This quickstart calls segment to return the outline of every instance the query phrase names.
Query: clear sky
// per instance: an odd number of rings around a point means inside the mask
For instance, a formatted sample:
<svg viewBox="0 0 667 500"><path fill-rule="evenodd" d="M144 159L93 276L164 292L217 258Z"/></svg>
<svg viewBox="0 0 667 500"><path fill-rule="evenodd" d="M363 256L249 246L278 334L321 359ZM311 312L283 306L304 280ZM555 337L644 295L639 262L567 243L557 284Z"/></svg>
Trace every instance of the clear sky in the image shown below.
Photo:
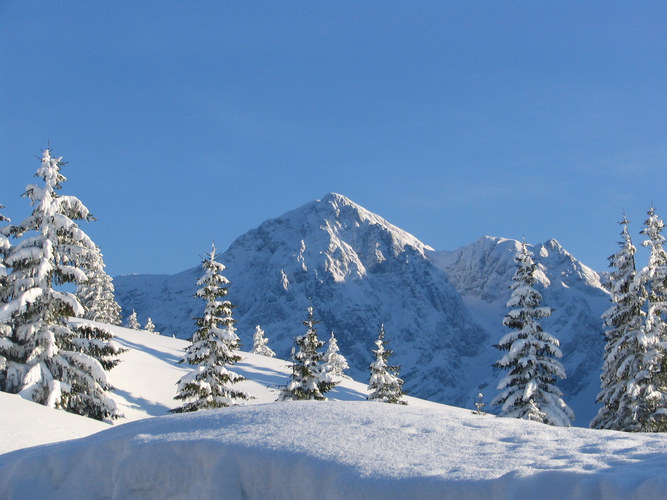
<svg viewBox="0 0 667 500"><path fill-rule="evenodd" d="M438 249L452 250L487 234L540 242L553 237L590 267L606 270L608 255L616 251L621 212L627 210L636 245L647 208L653 203L658 213L667 219L667 2L564 1L486 2L298 1L271 2L79 1L4 1L0 3L0 198L5 214L19 221L31 211L28 200L19 197L40 164L35 157L48 145L69 164L62 171L69 179L61 192L78 196L100 220L83 227L104 252L108 273L173 273L197 265L213 238L222 251L243 232L332 191L344 194Z"/></svg>

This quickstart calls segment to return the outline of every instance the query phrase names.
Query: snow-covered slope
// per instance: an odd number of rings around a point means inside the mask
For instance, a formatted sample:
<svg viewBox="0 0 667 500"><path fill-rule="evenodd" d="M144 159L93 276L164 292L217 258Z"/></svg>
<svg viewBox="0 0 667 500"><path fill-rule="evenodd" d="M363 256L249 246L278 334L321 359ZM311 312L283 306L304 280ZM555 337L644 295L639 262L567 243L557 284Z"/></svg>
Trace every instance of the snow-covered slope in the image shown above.
<svg viewBox="0 0 667 500"><path fill-rule="evenodd" d="M661 500L667 487L667 439L664 435L637 434L581 429L559 429L531 422L472 415L471 412L448 407L411 407L365 402L286 402L155 418L129 424L76 441L0 456L0 490L5 498L178 499L370 499L535 499L630 499Z"/></svg>
<svg viewBox="0 0 667 500"><path fill-rule="evenodd" d="M169 415L169 410L181 404L173 399L176 394L177 381L192 368L178 363L189 343L181 339L113 326L104 325L115 334L115 341L127 350L121 356L121 362L109 372L109 379L115 390L111 395L124 417L114 422L116 426L125 423L150 417ZM0 454L24 447L84 436L108 428L109 424L57 410L53 410L23 399L18 395L0 392ZM290 372L289 363L283 360L242 352L243 360L234 366L233 370L248 379L238 384L239 388L253 397L247 404L262 404L274 402L277 398L280 388L287 384ZM361 401L366 399L366 384L345 379L336 387L326 394L329 399L344 401Z"/></svg>
<svg viewBox="0 0 667 500"><path fill-rule="evenodd" d="M342 352L348 359L353 377L366 381L373 343L382 322L409 394L469 408L480 389L489 401L495 395L499 373L490 366L499 356L493 345L503 334L502 320L514 269L513 257L518 241L488 237L452 252L436 252L426 244L341 195L331 194L265 223L238 238L219 259L227 266L226 275L231 280L230 297L235 305L238 332L244 345L250 346L255 325L261 324L275 352L288 359L294 336L302 333L309 297L314 306L322 339L334 329ZM553 316L544 322L544 327L562 341L569 379L560 385L577 416L576 424L586 426L597 410L595 403L602 357L601 313L608 305L608 296L600 285L598 275L571 256L553 239L535 248L536 261L543 266L544 304L556 309ZM150 315L163 333L187 339L194 330L193 316L199 315L203 305L193 297L201 270L200 266L172 276L121 275L114 280L118 299L127 315L135 308L143 322Z"/></svg>
<svg viewBox="0 0 667 500"><path fill-rule="evenodd" d="M350 363L352 376L362 380L367 379L372 350L380 325L385 324L387 338L396 355L393 361L401 365L406 390L415 396L461 404L470 396L465 393L471 382L461 380L470 370L476 354L488 340L483 330L474 322L460 297L443 272L434 266L426 255L432 249L407 233L341 195L331 194L263 224L238 238L219 260L227 266L226 275L231 280L230 297L235 306L238 333L244 345L250 346L255 325L261 324L273 350L281 357L288 358L295 336L304 332L303 322L310 299L315 310L320 336L325 339L334 330L341 350ZM181 337L189 337L195 329L191 317L199 314L203 304L192 298L201 269L195 268L174 276L121 276L114 279L118 300L126 312L136 308L141 319L151 316L161 331Z"/></svg>
<svg viewBox="0 0 667 500"><path fill-rule="evenodd" d="M595 400L599 390L604 338L600 316L610 305L609 293L603 288L597 273L569 254L556 240L552 239L542 244L533 246L534 260L538 266L537 277L541 284L538 289L543 296L542 305L555 309L551 316L540 321L544 329L560 339L563 354L562 360L569 378L557 384L565 394L565 400L576 414L576 425L587 426L597 411ZM509 286L515 271L514 257L520 241L486 236L469 245L450 252L436 252L431 255L433 262L445 272L462 297L472 315L488 332L490 341L479 354L480 367L484 368L499 359L500 353L492 346L507 330L502 325L502 318L507 313L506 304L510 294ZM492 394L503 372L488 369L480 374L480 390Z"/></svg>
<svg viewBox="0 0 667 500"><path fill-rule="evenodd" d="M119 342L129 349L109 376L118 389L114 397L128 417L112 426L28 402L15 395L0 394L0 453L15 450L0 456L0 499L157 499L226 498L265 499L320 498L353 500L373 498L468 499L628 499L655 500L663 498L667 485L667 435L557 428L531 422L493 417L409 397L407 406L365 402L365 384L347 380L328 394L332 401L271 403L279 386L288 380L286 361L243 353L244 361L234 368L248 378L242 388L257 397L244 406L145 419L151 415L166 415L176 391L175 382L188 367L176 365L186 341L111 326ZM85 436L100 429L108 429L81 439L20 450L29 445Z"/></svg>

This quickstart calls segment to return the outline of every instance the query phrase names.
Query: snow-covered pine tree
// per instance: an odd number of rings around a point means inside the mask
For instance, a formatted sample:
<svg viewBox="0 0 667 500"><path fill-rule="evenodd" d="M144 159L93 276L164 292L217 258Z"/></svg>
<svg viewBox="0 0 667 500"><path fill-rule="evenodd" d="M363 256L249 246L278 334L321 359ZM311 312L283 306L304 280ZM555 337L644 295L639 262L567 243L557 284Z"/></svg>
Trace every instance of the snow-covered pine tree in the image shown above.
<svg viewBox="0 0 667 500"><path fill-rule="evenodd" d="M7 278L8 272L5 260L11 248L11 244L8 237L11 228L7 226L0 229L0 305L6 299L7 291ZM0 213L0 222L10 222L10 219ZM4 205L0 204L0 209L4 209Z"/></svg>
<svg viewBox="0 0 667 500"><path fill-rule="evenodd" d="M642 308L646 300L646 292L642 282L637 277L635 262L635 248L628 230L629 222L625 216L619 223L623 228L621 233L622 239L619 243L620 248L615 254L609 257L610 266L616 269L610 274L610 285L612 305L603 315L606 339L603 368L601 376L601 389L596 400L603 405L590 424L592 428L631 431L638 431L644 428L650 414L650 406L645 398L653 391L647 386L646 376L650 373L645 369L645 360L648 344L643 328L645 313Z"/></svg>
<svg viewBox="0 0 667 500"><path fill-rule="evenodd" d="M398 377L399 366L388 366L388 361L393 352L392 350L388 349L388 342L384 339L385 333L384 325L381 325L378 338L375 342L376 348L373 352L376 359L370 366L371 373L368 387L369 393L367 399L370 400L396 404L408 404L402 397L404 393L402 389L403 384L403 380Z"/></svg>
<svg viewBox="0 0 667 500"><path fill-rule="evenodd" d="M256 325L256 330L253 336L253 353L269 357L275 357L275 352L268 347L268 339L264 337L264 332L260 325Z"/></svg>
<svg viewBox="0 0 667 500"><path fill-rule="evenodd" d="M84 318L103 323L115 325L121 325L121 309L115 299L114 294L115 290L112 282L112 278L105 273L105 266L102 254L98 246L96 244L84 264L84 269L87 275L87 280L77 286L76 295L85 310Z"/></svg>
<svg viewBox="0 0 667 500"><path fill-rule="evenodd" d="M98 361L104 369L108 371L117 366L120 361L118 356L127 350L120 347L120 345L113 340L114 336L112 331L98 324L83 322L77 322L72 325L78 336L72 342L77 346L79 351L85 353Z"/></svg>
<svg viewBox="0 0 667 500"><path fill-rule="evenodd" d="M295 338L295 346L293 358L292 373L288 384L279 395L278 401L293 400L326 400L324 393L332 389L335 385L331 376L326 370L322 362L322 355L318 350L325 344L317 338L317 330L315 326L318 322L314 318L313 307L309 305L307 318L303 323L306 328L306 333Z"/></svg>
<svg viewBox="0 0 667 500"><path fill-rule="evenodd" d="M173 412L185 412L231 406L241 400L250 399L247 394L232 387L245 378L226 368L243 359L236 351L240 348L239 338L236 334L232 314L233 305L227 300L218 300L227 296L229 281L223 275L224 265L216 261L215 245L212 245L211 253L203 261L204 275L197 281L198 289L196 296L206 302L203 316L195 319L198 329L193 336L191 345L187 348L184 357L180 362L196 366L194 370L179 379L176 399L186 401L181 407L171 410Z"/></svg>
<svg viewBox="0 0 667 500"><path fill-rule="evenodd" d="M642 232L647 238L642 244L650 249L648 264L640 273L640 279L648 291L647 303L647 311L644 324L644 331L648 345L644 368L649 374L647 380L647 393L646 398L650 408L650 414L643 430L657 432L667 432L667 322L667 253L664 248L665 239L661 234L664 227L664 223L651 206Z"/></svg>
<svg viewBox="0 0 667 500"><path fill-rule="evenodd" d="M546 307L540 307L541 296L533 287L536 283L535 273L536 267L526 243L523 241L515 257L516 270L511 287L512 293L507 305L509 310L503 321L503 325L509 327L513 331L503 336L496 347L502 351L509 351L494 366L506 369L510 372L499 382L498 388L501 392L491 404L501 406L500 416L518 418L537 421L557 426L569 426L574 417L573 413L563 400L561 391L554 385L557 378L564 379L566 375L562 364L555 359L562 356L557 339L543 330L537 320L549 316L553 309Z"/></svg>
<svg viewBox="0 0 667 500"><path fill-rule="evenodd" d="M349 376L345 375L344 371L350 368L344 356L339 353L339 348L333 331L332 330L328 345L327 350L323 356L322 359L326 371L331 374L334 380L345 378L349 379Z"/></svg>
<svg viewBox="0 0 667 500"><path fill-rule="evenodd" d="M9 233L9 226L0 229L0 307L4 306L9 298L8 275L8 271L5 260L11 248L11 244L8 237ZM6 367L6 359L2 354L3 351L2 344L6 342L3 340L11 334L11 327L8 323L0 322L0 390L2 390L3 373ZM0 222L11 222L10 219L0 213ZM7 344L5 348L11 348L11 341L6 341ZM0 209L5 208L0 203ZM3 231L8 232L5 235Z"/></svg>
<svg viewBox="0 0 667 500"><path fill-rule="evenodd" d="M137 315L136 311L133 309L131 314L130 315L126 320L126 327L130 329L137 330L141 330L141 326L139 322L138 323Z"/></svg>
<svg viewBox="0 0 667 500"><path fill-rule="evenodd" d="M150 317L148 317L146 324L144 328L147 331L151 333L154 333L159 335L159 332L155 331L155 326Z"/></svg>
<svg viewBox="0 0 667 500"><path fill-rule="evenodd" d="M28 185L24 195L30 199L33 207L33 213L19 225L11 227L10 233L22 240L12 248L6 260L12 271L8 278L9 300L0 310L0 323L11 324L11 335L4 338L0 348L0 355L7 359L1 382L5 392L18 392L38 403L102 420L119 416L115 404L105 391L111 389L101 363L82 350L77 331L68 324L68 317L81 315L84 310L74 295L54 288L60 284L84 282L87 276L81 269L81 262L86 259L94 244L75 222L91 220L92 216L80 200L72 196L61 196L56 193L66 179L61 173L62 159L52 157L48 148L44 153L36 176L44 180L44 186ZM23 237L29 231L35 235Z"/></svg>

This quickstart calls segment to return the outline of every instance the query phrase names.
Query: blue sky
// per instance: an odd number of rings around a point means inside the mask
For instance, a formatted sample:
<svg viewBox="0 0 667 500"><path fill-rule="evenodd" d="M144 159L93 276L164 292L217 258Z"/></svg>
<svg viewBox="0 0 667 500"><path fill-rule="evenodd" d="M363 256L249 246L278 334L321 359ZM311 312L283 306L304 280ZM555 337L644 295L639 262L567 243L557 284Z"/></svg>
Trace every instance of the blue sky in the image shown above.
<svg viewBox="0 0 667 500"><path fill-rule="evenodd" d="M10 1L0 3L0 147L2 164L0 194L5 214L18 221L30 212L29 202L19 197L40 163L35 158L48 145L69 164L62 171L69 179L61 192L78 196L100 220L83 227L103 250L109 273L174 273L196 265L214 238L222 251L238 236L264 221L333 191L345 195L436 248L452 250L487 234L539 242L554 237L591 268L606 269L608 255L616 251L621 211L627 210L636 244L647 207L653 202L658 213L667 218L667 37L664 32L667 10L665 2L326 2L134 2Z"/></svg>

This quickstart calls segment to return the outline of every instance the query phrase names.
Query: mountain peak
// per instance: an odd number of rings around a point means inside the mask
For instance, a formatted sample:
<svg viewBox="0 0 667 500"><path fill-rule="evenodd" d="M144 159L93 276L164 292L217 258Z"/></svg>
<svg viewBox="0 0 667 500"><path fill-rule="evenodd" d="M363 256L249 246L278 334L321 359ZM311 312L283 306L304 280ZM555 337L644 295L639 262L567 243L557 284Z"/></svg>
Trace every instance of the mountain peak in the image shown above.
<svg viewBox="0 0 667 500"><path fill-rule="evenodd" d="M331 228L337 233L351 228L356 232L357 228L364 226L375 229L374 234L378 231L390 235L391 239L391 246L395 255L404 251L407 246L417 250L422 256L427 251L434 251L434 249L406 231L390 223L382 217L372 212L345 196L334 192L330 192L316 202L318 214L322 219L320 225L320 229ZM298 212L312 204L309 204L296 211Z"/></svg>

